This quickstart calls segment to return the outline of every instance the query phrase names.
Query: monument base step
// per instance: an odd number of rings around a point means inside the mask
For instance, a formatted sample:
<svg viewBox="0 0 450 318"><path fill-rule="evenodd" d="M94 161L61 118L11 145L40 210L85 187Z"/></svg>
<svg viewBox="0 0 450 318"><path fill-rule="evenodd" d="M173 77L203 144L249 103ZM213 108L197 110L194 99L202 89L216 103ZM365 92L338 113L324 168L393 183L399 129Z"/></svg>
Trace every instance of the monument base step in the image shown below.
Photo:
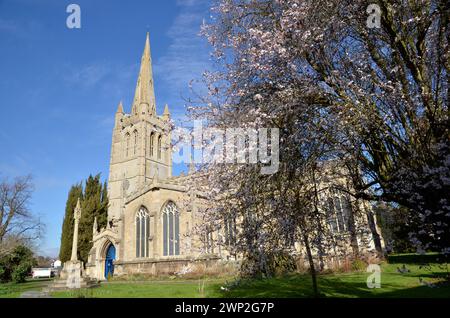
<svg viewBox="0 0 450 318"><path fill-rule="evenodd" d="M60 279L56 280L46 288L49 291L58 291L75 289L79 289L94 288L100 286L99 281L93 279L83 278L85 279L81 279L80 283L74 284L68 284L66 279Z"/></svg>

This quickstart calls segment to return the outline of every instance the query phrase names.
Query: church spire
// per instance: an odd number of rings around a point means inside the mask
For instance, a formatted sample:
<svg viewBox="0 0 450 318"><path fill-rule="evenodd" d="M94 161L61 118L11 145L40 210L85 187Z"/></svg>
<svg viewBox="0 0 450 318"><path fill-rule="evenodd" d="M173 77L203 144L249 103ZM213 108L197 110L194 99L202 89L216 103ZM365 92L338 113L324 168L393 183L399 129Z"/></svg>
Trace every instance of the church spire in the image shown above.
<svg viewBox="0 0 450 318"><path fill-rule="evenodd" d="M116 130L119 126L120 128L120 123L124 115L124 113L122 101L120 101L120 102L117 109L115 116L115 128Z"/></svg>
<svg viewBox="0 0 450 318"><path fill-rule="evenodd" d="M140 71L136 87L135 95L132 108L132 114L143 114L141 113L149 114L153 116L156 114L155 96L154 91L153 79L152 64L150 44L149 34L147 31L147 34L145 46L141 61Z"/></svg>
<svg viewBox="0 0 450 318"><path fill-rule="evenodd" d="M162 117L165 120L169 120L170 118L170 113L168 104L166 104L164 110Z"/></svg>
<svg viewBox="0 0 450 318"><path fill-rule="evenodd" d="M122 114L124 113L123 107L123 104L121 100L118 106L117 112L115 113Z"/></svg>

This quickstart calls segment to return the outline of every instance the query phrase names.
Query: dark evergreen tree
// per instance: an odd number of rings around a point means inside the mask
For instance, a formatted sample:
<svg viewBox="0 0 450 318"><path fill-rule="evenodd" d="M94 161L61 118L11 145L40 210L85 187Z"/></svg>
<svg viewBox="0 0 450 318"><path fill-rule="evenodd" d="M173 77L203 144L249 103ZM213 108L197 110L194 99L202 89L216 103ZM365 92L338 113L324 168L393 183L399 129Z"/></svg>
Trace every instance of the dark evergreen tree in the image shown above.
<svg viewBox="0 0 450 318"><path fill-rule="evenodd" d="M84 192L81 183L71 187L66 205L66 212L64 220L61 238L60 259L64 262L70 260L72 247L74 221L73 214L78 198L80 198L82 211L79 227L78 242L78 259L87 264L89 251L92 247L92 233L95 218L97 218L98 230L107 226L107 212L108 206L107 183L101 183L100 174L93 176L91 174L85 182Z"/></svg>
<svg viewBox="0 0 450 318"><path fill-rule="evenodd" d="M78 253L79 259L87 264L89 251L92 247L92 232L95 218L97 218L97 223L99 228L106 227L107 217L107 207L108 203L106 189L106 182L103 186L100 179L100 174L94 176L90 175L86 181L84 192L83 201L81 205L82 207L82 214L80 222L79 231Z"/></svg>
<svg viewBox="0 0 450 318"><path fill-rule="evenodd" d="M104 182L101 197L101 208L97 216L97 218L98 230L107 226L107 213L109 202L107 190L107 182Z"/></svg>
<svg viewBox="0 0 450 318"><path fill-rule="evenodd" d="M65 214L63 223L62 228L60 249L59 256L60 260L63 262L70 260L71 254L73 236L74 220L74 210L77 203L78 198L82 199L83 191L82 184L80 183L72 186L69 192L68 197L66 204Z"/></svg>

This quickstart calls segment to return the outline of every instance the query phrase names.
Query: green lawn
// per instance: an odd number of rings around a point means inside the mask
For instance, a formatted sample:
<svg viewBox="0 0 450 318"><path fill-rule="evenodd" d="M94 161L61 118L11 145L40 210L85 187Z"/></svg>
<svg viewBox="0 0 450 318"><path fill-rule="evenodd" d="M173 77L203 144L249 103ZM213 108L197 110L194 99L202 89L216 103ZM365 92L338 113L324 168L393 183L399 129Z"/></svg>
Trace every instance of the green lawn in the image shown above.
<svg viewBox="0 0 450 318"><path fill-rule="evenodd" d="M450 298L450 285L430 287L421 284L418 278L422 277L427 282L437 282L433 275L437 273L442 273L442 269L436 265L432 266L431 270L420 269L418 265L407 265L409 273L401 274L397 272L397 265L382 265L381 282L381 288L377 289L369 289L366 284L369 273L350 273L319 275L318 279L319 287L319 291L323 297L365 298L380 297L388 298L423 297L428 297L432 298L439 297ZM267 280L254 280L240 283L224 295L230 297L312 297L312 287L310 277L305 275L291 275L286 277Z"/></svg>
<svg viewBox="0 0 450 318"><path fill-rule="evenodd" d="M47 286L53 279L29 279L24 283L18 284L10 283L4 284L0 284L0 298L18 298L23 293L29 291L39 291L43 288Z"/></svg>
<svg viewBox="0 0 450 318"><path fill-rule="evenodd" d="M215 297L221 297L220 290L220 285L224 283L224 280L207 279L203 280L152 280L139 282L117 281L102 283L100 287L94 288L88 290L56 292L52 294L53 297L68 298L72 297L79 298L155 298L192 298Z"/></svg>
<svg viewBox="0 0 450 318"><path fill-rule="evenodd" d="M100 287L88 290L55 292L51 296L56 297L120 298L125 297L135 298L164 297L182 298L187 297L259 297L263 298L278 297L312 297L310 276L305 274L294 274L284 277L261 280L250 280L237 282L233 278L225 279L203 279L189 280L173 279L138 281L113 281L106 283L102 283ZM381 289L369 289L366 285L367 276L371 273L361 272L326 274L319 275L318 279L320 291L323 297L343 297L347 298L366 297L385 297L389 298L406 297L439 297L450 298L450 285L443 283L448 273L447 263L440 264L443 260L436 260L436 255L430 255L419 257L409 254L391 256L388 264L383 264L381 268ZM31 281L24 284L0 284L0 297L18 297L22 292L32 290L39 290L44 287L48 281ZM397 268L402 268L404 264L409 271L400 274ZM420 278L427 283L433 283L432 288L420 282ZM430 266L422 266L421 263L428 263L433 262ZM228 290L223 290L222 286L226 286Z"/></svg>
<svg viewBox="0 0 450 318"><path fill-rule="evenodd" d="M370 298L376 297L391 298L407 298L411 297L438 298L450 298L450 284L444 283L450 269L442 258L438 259L436 254L430 254L422 256L411 254L400 254L389 257L389 264L381 265L381 288L369 289L366 282L370 273L362 272L328 274L318 275L319 291L323 297L336 297L355 298L359 297ZM309 275L290 275L285 277L266 280L250 280L239 283L223 295L227 297L312 297L312 284ZM399 273L398 268L402 270L404 265L407 272ZM426 283L432 283L430 288Z"/></svg>

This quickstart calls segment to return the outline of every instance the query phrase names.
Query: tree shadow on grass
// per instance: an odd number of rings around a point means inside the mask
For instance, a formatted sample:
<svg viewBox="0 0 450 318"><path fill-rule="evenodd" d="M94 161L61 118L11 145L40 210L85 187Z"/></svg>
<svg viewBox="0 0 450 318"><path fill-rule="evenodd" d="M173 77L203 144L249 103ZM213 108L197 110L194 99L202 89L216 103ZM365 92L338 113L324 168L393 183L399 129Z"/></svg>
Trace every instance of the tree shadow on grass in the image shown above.
<svg viewBox="0 0 450 318"><path fill-rule="evenodd" d="M334 276L319 276L319 290L321 297L334 298L443 298L450 297L450 286L447 285L434 288L426 286L420 286L402 287L394 283L388 283L382 284L380 289L371 289L367 287L365 279L360 276L350 276L341 278ZM293 275L288 277L254 280L246 280L236 284L227 291L222 291L222 297L239 298L313 298L311 279L308 275Z"/></svg>
<svg viewBox="0 0 450 318"><path fill-rule="evenodd" d="M450 297L450 286L444 284L438 285L435 287L422 286L400 287L395 283L385 283L381 282L381 288L377 288L371 289L367 287L366 282L351 282L340 280L325 280L327 279L321 281L321 291L328 297L338 297L377 298L446 298Z"/></svg>
<svg viewBox="0 0 450 318"><path fill-rule="evenodd" d="M307 275L293 275L279 278L247 280L244 280L237 283L227 291L222 292L222 297L239 298L314 298L312 286L311 277ZM359 281L350 282L335 278L327 278L320 275L318 279L320 297L369 297L373 296L371 292L363 282Z"/></svg>
<svg viewBox="0 0 450 318"><path fill-rule="evenodd" d="M418 286L410 288L398 290L393 291L381 294L377 297L390 298L450 298L450 288L447 284L447 286L434 287L422 286Z"/></svg>
<svg viewBox="0 0 450 318"><path fill-rule="evenodd" d="M441 272L431 271L427 273L413 273L415 272L409 273L406 275L409 277L423 278L438 279L446 279L448 274L444 272Z"/></svg>
<svg viewBox="0 0 450 318"><path fill-rule="evenodd" d="M391 255L387 256L389 264L415 264L415 265L419 264L440 263L440 264L449 262L450 260L448 256L442 255L435 253L431 253L423 255L415 254L405 254Z"/></svg>
<svg viewBox="0 0 450 318"><path fill-rule="evenodd" d="M229 290L221 292L223 297L238 298L299 298L312 297L312 287L311 280L308 276L298 275L292 275L278 278L262 279L258 279L238 280L229 285L224 286Z"/></svg>

